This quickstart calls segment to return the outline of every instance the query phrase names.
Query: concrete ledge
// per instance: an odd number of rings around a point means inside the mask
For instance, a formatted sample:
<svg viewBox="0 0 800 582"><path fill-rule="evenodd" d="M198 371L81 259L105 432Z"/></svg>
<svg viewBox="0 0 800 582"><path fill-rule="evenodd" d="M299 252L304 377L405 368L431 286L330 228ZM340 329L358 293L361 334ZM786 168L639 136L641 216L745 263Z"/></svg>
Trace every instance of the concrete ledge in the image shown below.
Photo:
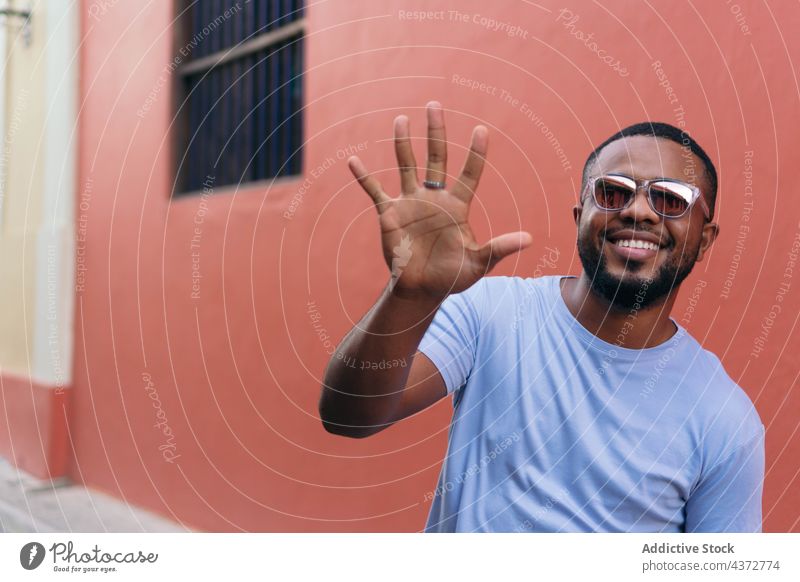
<svg viewBox="0 0 800 582"><path fill-rule="evenodd" d="M66 479L41 480L16 468L0 457L0 532L188 532L192 529L142 509L132 506L105 494L73 484Z"/></svg>

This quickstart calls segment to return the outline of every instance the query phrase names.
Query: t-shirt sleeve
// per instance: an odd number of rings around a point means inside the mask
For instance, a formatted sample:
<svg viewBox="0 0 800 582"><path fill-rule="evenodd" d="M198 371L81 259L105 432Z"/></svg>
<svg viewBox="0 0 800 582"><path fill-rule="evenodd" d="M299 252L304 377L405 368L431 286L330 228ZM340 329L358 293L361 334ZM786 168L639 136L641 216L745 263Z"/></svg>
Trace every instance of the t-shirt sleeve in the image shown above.
<svg viewBox="0 0 800 582"><path fill-rule="evenodd" d="M686 532L762 532L762 496L765 460L764 447L764 428L761 424L761 432L738 447L703 476L688 500L686 508Z"/></svg>
<svg viewBox="0 0 800 582"><path fill-rule="evenodd" d="M485 298L485 279L481 279L464 292L450 295L443 301L421 341L418 350L426 355L436 366L444 380L448 394L456 393L466 382L475 362L476 349L480 326L480 316Z"/></svg>

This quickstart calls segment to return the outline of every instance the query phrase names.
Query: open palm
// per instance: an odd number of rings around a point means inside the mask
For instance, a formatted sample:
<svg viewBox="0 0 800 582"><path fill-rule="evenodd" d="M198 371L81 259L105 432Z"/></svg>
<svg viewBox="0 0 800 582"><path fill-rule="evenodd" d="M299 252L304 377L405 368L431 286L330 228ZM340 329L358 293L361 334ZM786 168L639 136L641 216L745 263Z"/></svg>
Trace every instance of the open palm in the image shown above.
<svg viewBox="0 0 800 582"><path fill-rule="evenodd" d="M391 284L394 292L408 296L421 295L437 298L464 291L489 272L498 261L531 245L531 235L525 231L500 235L481 245L477 243L468 223L469 208L483 169L488 143L488 130L482 125L474 127L469 152L460 176L448 190L419 185L416 162L409 135L409 124L407 116L398 116L394 122L394 140L401 181L401 194L395 198L388 196L377 179L369 174L357 156L349 158L349 167L361 185L375 203L379 216L384 256L391 273ZM428 154L425 180L432 182L446 181L447 148L443 113L440 103L433 101L427 104L428 132Z"/></svg>

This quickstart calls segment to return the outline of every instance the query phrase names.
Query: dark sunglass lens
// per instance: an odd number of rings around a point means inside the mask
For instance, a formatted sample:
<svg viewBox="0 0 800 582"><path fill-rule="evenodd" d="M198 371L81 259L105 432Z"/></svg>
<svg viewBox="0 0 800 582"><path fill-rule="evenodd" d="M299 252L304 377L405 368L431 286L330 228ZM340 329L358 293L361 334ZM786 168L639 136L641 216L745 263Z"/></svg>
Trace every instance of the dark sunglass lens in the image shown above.
<svg viewBox="0 0 800 582"><path fill-rule="evenodd" d="M655 210L661 214L667 216L679 216L685 213L689 205L689 193L678 190L679 186L668 184L663 184L655 183L650 186L649 192L651 201Z"/></svg>
<svg viewBox="0 0 800 582"><path fill-rule="evenodd" d="M602 208L610 210L620 209L624 207L634 192L631 188L622 183L610 178L601 178L595 181L595 199L598 205Z"/></svg>

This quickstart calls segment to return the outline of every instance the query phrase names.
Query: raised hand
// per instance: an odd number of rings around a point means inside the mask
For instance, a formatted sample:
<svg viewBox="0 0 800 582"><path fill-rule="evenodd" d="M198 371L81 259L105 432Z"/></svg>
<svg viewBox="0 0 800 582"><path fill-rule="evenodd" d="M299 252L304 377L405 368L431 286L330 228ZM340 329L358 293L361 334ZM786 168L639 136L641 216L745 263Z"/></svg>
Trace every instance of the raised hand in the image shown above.
<svg viewBox="0 0 800 582"><path fill-rule="evenodd" d="M384 257L391 272L392 291L401 296L442 299L449 294L464 291L489 272L502 258L526 248L533 240L528 232L513 232L496 237L481 245L477 243L468 223L469 207L481 175L488 146L488 129L480 124L473 129L469 153L459 177L448 189L428 188L418 182L416 162L409 135L409 121L405 115L394 119L394 140L401 182L401 193L396 199L387 195L379 181L368 173L360 159L356 155L348 159L350 170L374 202L379 215ZM427 104L428 138L428 154L425 181L446 182L447 147L443 112L440 103L432 101Z"/></svg>

